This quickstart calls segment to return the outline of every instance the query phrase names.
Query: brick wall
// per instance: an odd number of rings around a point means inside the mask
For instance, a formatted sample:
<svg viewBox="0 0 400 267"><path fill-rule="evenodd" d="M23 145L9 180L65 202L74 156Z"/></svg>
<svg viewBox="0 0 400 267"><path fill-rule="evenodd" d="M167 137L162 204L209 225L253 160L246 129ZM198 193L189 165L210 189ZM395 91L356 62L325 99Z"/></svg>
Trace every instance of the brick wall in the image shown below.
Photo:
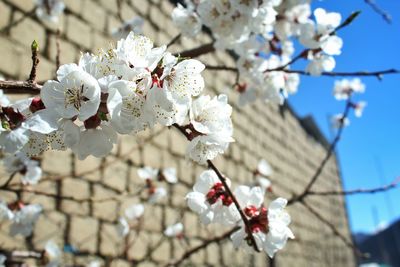
<svg viewBox="0 0 400 267"><path fill-rule="evenodd" d="M85 264L90 259L99 258L108 266L130 266L128 259L136 266L158 266L182 255L187 248L199 245L204 239L222 234L221 228L212 226L204 227L198 221L198 216L188 210L183 198L203 168L185 160L186 141L177 131L157 127L136 136L122 137L110 156L105 159L89 158L80 162L67 152L48 152L44 154L42 164L46 176L35 189L78 199L87 198L108 200L102 202L62 200L27 193L23 195L24 201L43 204L45 211L36 225L33 236L27 239L8 237L6 224L0 226L0 247L7 249L41 249L48 239L72 245L80 252L75 255L66 253L64 259L67 265ZM216 165L237 184L253 182L252 172L261 158L268 159L274 170L273 180L274 194L288 198L303 189L326 153L326 148L307 133L296 116L288 109L280 110L277 106L258 103L251 107L234 110L233 115L235 141L225 155L217 158ZM292 217L291 228L297 237L276 255L276 266L355 266L352 251L346 247L340 239L334 236L329 228L320 222L301 205L295 204L288 209ZM110 46L111 41L109 34L112 28L118 26L117 7L114 0L65 0L67 8L59 23L60 31L61 63L76 62L81 52ZM38 71L38 80L52 79L55 72L56 44L56 27L42 23L34 17L30 17L0 36L0 72L9 79L27 79L31 65L30 44L34 38L39 42L41 49L41 60ZM115 226L118 216L129 204L143 202L144 194L133 195L144 183L137 177L137 169L143 165L160 168L176 166L181 183L168 187L169 196L162 203L151 206L147 204L143 220L138 230L132 231L125 241L118 238ZM172 7L167 0L123 0L122 17L127 20L140 14L145 20L144 33L158 45L168 43L177 33L169 18ZM186 263L191 266L268 266L268 260L264 253L251 255L235 251L229 241L210 246L191 257ZM308 197L308 202L331 222L346 236L350 239L344 199L337 197ZM6 26L32 10L33 5L31 0L1 0L0 5L0 29ZM227 93L234 107L237 96L228 89L236 77L231 73L205 71L206 90L208 94ZM337 190L341 188L340 175L335 157L332 157L315 186L317 190ZM188 243L162 237L162 231L166 226L183 220ZM200 60L211 65L226 64L233 66L232 60L223 53L218 52L211 55L200 56ZM205 35L193 40L186 39L170 48L174 52L198 46L211 40ZM11 200L17 198L13 194L1 192L1 198ZM123 250L130 243L129 249Z"/></svg>

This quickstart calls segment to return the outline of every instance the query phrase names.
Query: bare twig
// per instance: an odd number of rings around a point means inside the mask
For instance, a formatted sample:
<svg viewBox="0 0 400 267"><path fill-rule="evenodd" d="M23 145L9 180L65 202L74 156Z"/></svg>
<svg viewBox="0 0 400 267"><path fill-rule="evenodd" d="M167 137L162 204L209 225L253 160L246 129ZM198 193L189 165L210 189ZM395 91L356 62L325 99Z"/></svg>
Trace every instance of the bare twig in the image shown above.
<svg viewBox="0 0 400 267"><path fill-rule="evenodd" d="M383 75L388 74L399 74L400 70L394 69L386 69L388 70L376 71L370 71L372 72L366 71L345 72L322 72L321 75L324 76L374 76L381 80ZM305 72L307 71L299 70L293 70L283 69L285 70L280 70L289 73L295 73L303 75L309 76L312 74Z"/></svg>
<svg viewBox="0 0 400 267"><path fill-rule="evenodd" d="M319 220L326 225L331 229L335 236L339 237L344 243L347 246L355 252L355 254L361 258L365 258L367 256L363 254L363 253L359 251L355 245L350 241L341 233L339 231L330 221L326 219L318 212L304 201L299 202Z"/></svg>
<svg viewBox="0 0 400 267"><path fill-rule="evenodd" d="M171 46L181 38L181 33L180 33L174 37L167 45L167 49L168 48Z"/></svg>
<svg viewBox="0 0 400 267"><path fill-rule="evenodd" d="M187 57L194 58L207 53L214 52L215 50L213 43L208 43L192 49L183 51L179 53L176 53L176 55L178 55L181 57Z"/></svg>
<svg viewBox="0 0 400 267"><path fill-rule="evenodd" d="M122 0L117 0L117 15L118 19L122 22L124 21L122 17Z"/></svg>
<svg viewBox="0 0 400 267"><path fill-rule="evenodd" d="M0 189L7 188L8 186L15 176L17 172L13 172L7 180L0 188Z"/></svg>
<svg viewBox="0 0 400 267"><path fill-rule="evenodd" d="M2 89L5 93L10 94L28 94L35 95L39 94L42 87L41 85L27 81L0 81L0 89Z"/></svg>
<svg viewBox="0 0 400 267"><path fill-rule="evenodd" d="M210 245L214 243L218 243L229 237L232 234L240 228L236 227L231 230L219 236L206 240L201 244L191 249L186 251L182 256L182 257L176 260L165 265L166 267L171 266L178 266L183 263L183 261L187 259L192 255L203 249L207 248Z"/></svg>
<svg viewBox="0 0 400 267"><path fill-rule="evenodd" d="M323 192L311 191L308 192L308 195L318 195L322 196L331 195L344 195L365 194L371 194L388 191L388 190L396 188L400 182L400 177L397 177L394 181L389 184L380 187L369 189L358 189L346 191L327 191Z"/></svg>
<svg viewBox="0 0 400 267"><path fill-rule="evenodd" d="M57 71L60 65L60 56L61 52L60 41L61 32L59 28L58 28L55 36L56 40L56 69Z"/></svg>
<svg viewBox="0 0 400 267"><path fill-rule="evenodd" d="M32 66L28 82L33 83L35 83L36 79L37 68L39 63L38 53L39 49L38 43L34 40L31 45L32 57Z"/></svg>
<svg viewBox="0 0 400 267"><path fill-rule="evenodd" d="M341 137L344 128L344 124L343 122L347 117L352 106L351 99L350 95L346 103L345 109L343 113L342 121L334 139L330 145L324 158L318 167L316 171L302 192L302 193L292 197L288 202L288 206L296 202L300 201L304 200L303 199L308 193L313 185L317 180L320 176L326 164L334 152L335 148Z"/></svg>
<svg viewBox="0 0 400 267"><path fill-rule="evenodd" d="M393 23L392 22L392 18L390 14L386 11L379 7L375 2L376 1L370 0L365 0L365 3L371 7L377 14L381 15L384 20L389 24Z"/></svg>

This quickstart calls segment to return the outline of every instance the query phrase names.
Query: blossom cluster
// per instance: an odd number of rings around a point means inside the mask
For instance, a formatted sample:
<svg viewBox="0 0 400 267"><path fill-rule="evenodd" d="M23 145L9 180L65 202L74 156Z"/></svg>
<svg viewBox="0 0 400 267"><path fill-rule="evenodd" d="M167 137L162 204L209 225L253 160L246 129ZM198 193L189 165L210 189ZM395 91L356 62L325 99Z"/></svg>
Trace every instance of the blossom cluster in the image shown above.
<svg viewBox="0 0 400 267"><path fill-rule="evenodd" d="M201 74L205 67L200 61L192 59L184 59L177 57L166 51L166 46L155 47L149 38L131 32L126 39L119 40L115 48L93 54L83 53L78 64L67 64L60 66L57 72L57 80L49 80L44 84L39 97L23 100L12 104L8 103L2 104L0 135L0 148L11 155L20 150L28 156L35 156L48 149L64 150L70 148L80 160L89 156L102 157L108 155L117 141L118 134L132 135L158 124L165 126L178 125L190 131L190 142L187 149L187 156L202 165L225 151L232 140L231 108L225 95L212 97L200 95L204 87L204 80Z"/></svg>
<svg viewBox="0 0 400 267"><path fill-rule="evenodd" d="M351 101L349 104L354 111L354 115L357 117L361 117L365 108L367 104L365 101L353 102L350 98L355 94L360 94L365 92L365 86L358 77L350 80L348 79L344 79L336 81L334 85L333 94L336 99L340 101L342 100ZM334 128L338 128L349 125L350 121L344 114L335 114L332 119L332 123Z"/></svg>
<svg viewBox="0 0 400 267"><path fill-rule="evenodd" d="M243 1L237 0L185 0L185 7L179 4L172 13L172 20L184 36L195 37L205 25L210 30L215 40L214 45L216 49L233 51L238 57L236 64L240 74L241 83L237 84L237 89L240 93L239 105L244 105L258 99L262 99L268 102L282 103L289 94L296 92L299 82L298 74L279 71L279 68L288 68L295 50L294 45L295 40L305 47L300 56L309 61L305 71L316 77L325 71L332 71L335 66L334 56L341 54L341 50L343 43L341 38L337 36L335 31L341 22L341 14L333 12L327 12L321 8L311 10L310 1L296 0L291 1L271 0L260 1L256 0Z"/></svg>
<svg viewBox="0 0 400 267"><path fill-rule="evenodd" d="M250 234L254 238L257 248L264 250L272 258L276 252L284 247L288 238L295 238L288 226L290 223L290 216L284 209L287 203L287 199L279 198L270 203L268 208L264 207L264 197L265 191L260 187L250 187L243 185L238 186L234 191L232 196L228 192L216 174L213 170L207 170L201 174L193 187L193 191L186 195L187 204L191 210L199 214L201 223L205 224L216 223L231 226L240 226L240 229L231 235L232 242L236 248L243 247L250 251L252 244ZM247 219L247 227L242 219L233 201L234 196L239 204ZM225 177L228 186L230 186L230 180Z"/></svg>

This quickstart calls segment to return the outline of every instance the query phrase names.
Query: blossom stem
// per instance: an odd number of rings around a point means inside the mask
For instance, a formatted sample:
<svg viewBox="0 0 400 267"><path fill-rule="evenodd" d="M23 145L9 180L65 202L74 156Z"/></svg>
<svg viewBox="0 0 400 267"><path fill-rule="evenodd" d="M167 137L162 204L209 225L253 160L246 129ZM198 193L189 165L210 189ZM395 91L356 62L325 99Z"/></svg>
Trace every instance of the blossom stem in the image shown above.
<svg viewBox="0 0 400 267"><path fill-rule="evenodd" d="M315 191L310 191L309 190L308 195L318 195L322 196L333 195L344 195L365 194L373 194L375 193L384 192L397 187L400 182L400 177L397 177L394 181L389 184L380 187L368 189L358 189L346 191L325 191L321 192Z"/></svg>
<svg viewBox="0 0 400 267"><path fill-rule="evenodd" d="M250 227L249 222L240 205L230 188L226 182L226 178L222 175L218 169L213 163L211 160L207 160L208 167L214 171L223 185L226 191L231 198L242 219L251 241L252 245L257 252L261 252L262 251L258 248ZM186 131L184 126L181 126L176 123L172 125L176 128L190 141L192 137L191 134Z"/></svg>
<svg viewBox="0 0 400 267"><path fill-rule="evenodd" d="M236 227L232 229L219 236L206 240L201 244L191 249L186 251L182 256L182 257L177 260L173 262L171 262L165 265L165 267L172 266L179 266L183 261L199 251L206 248L210 245L214 243L218 243L229 237L232 234L238 230L239 230L239 227Z"/></svg>
<svg viewBox="0 0 400 267"><path fill-rule="evenodd" d="M220 172L212 162L211 160L207 160L207 163L209 167L210 168L216 173L219 179L223 185L228 194L232 199L245 225L248 235L250 238L252 245L257 252L261 252L261 251L257 246L256 242L253 235L252 234L251 227L249 223L249 221L243 211L240 205L230 188L226 182L226 179Z"/></svg>
<svg viewBox="0 0 400 267"><path fill-rule="evenodd" d="M288 205L292 205L293 203L301 201L306 197L309 192L311 188L320 176L326 164L327 163L334 152L336 146L340 140L344 128L344 124L343 122L345 118L347 118L348 115L351 109L351 97L349 96L346 103L342 118L342 122L340 125L336 135L334 139L330 145L324 158L320 164L316 171L312 177L309 182L301 193L297 195L292 197L288 202Z"/></svg>
<svg viewBox="0 0 400 267"><path fill-rule="evenodd" d="M212 41L212 43L205 44L193 49L183 51L179 53L176 53L176 55L178 55L181 57L187 57L194 58L204 54L205 54L216 51L215 50L215 49Z"/></svg>

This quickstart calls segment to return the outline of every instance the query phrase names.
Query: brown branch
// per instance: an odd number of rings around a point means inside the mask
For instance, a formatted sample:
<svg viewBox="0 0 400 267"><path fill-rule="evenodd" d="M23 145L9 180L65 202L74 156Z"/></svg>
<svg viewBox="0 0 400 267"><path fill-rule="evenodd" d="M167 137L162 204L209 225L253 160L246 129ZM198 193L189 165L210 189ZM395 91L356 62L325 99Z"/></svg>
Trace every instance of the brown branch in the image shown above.
<svg viewBox="0 0 400 267"><path fill-rule="evenodd" d="M257 244L251 230L251 227L249 221L243 211L239 203L230 188L226 181L226 179L220 172L217 167L213 164L211 160L207 160L208 167L214 171L223 185L225 189L228 194L232 199L235 206L238 211L245 226L247 232L252 244L251 244L257 252L258 252L262 251L257 247ZM180 126L176 123L172 125L176 128L191 142L192 138L191 134L187 132L185 127Z"/></svg>
<svg viewBox="0 0 400 267"><path fill-rule="evenodd" d="M33 83L35 83L36 79L37 68L40 60L39 60L38 56L39 48L38 44L35 39L31 44L32 58L32 66L28 82Z"/></svg>
<svg viewBox="0 0 400 267"><path fill-rule="evenodd" d="M0 81L0 89L2 89L5 93L10 94L29 94L34 95L39 94L42 87L41 85L27 81Z"/></svg>
<svg viewBox="0 0 400 267"><path fill-rule="evenodd" d="M97 199L92 197L88 198L78 198L56 194L50 193L43 191L35 190L27 188L17 188L19 189L1 187L0 190L11 192L18 194L25 193L32 193L32 194L44 196L49 197L60 200L69 200L74 201L79 203L90 202L95 203L93 202L100 203L105 202L113 200L119 201L122 199L120 198L130 197L138 195L141 191L142 190L136 191L132 194L128 194L125 190L125 192L118 193L120 194L104 198L97 198Z"/></svg>
<svg viewBox="0 0 400 267"><path fill-rule="evenodd" d="M376 71L371 71L373 72L365 71L345 72L322 72L321 75L324 76L333 76L331 77L340 76L374 76L378 78L380 80L382 79L382 75L389 74L399 74L400 70L396 69L386 69L388 70ZM289 73L295 73L303 75L309 76L312 74L305 72L307 71L299 70L293 70L283 69L285 70L280 70Z"/></svg>
<svg viewBox="0 0 400 267"><path fill-rule="evenodd" d="M59 28L58 27L56 34L55 39L56 37L56 60L55 58L56 64L56 71L57 71L60 65L60 56L61 52L60 41L61 32Z"/></svg>
<svg viewBox="0 0 400 267"><path fill-rule="evenodd" d="M335 149L338 142L340 141L341 137L344 127L344 123L342 122L339 128L334 139L330 145L324 158L318 167L316 171L302 192L302 193L292 197L288 202L288 205L291 205L296 202L300 201L304 200L303 199L308 193L313 185L317 180L320 176L326 164L334 152ZM350 95L346 103L345 109L343 113L342 121L343 121L346 119L352 106L351 99Z"/></svg>
<svg viewBox="0 0 400 267"><path fill-rule="evenodd" d="M173 262L171 262L165 265L165 267L172 266L178 266L183 263L183 261L187 259L199 251L206 248L210 245L214 243L218 243L222 241L227 238L236 231L239 230L239 227L236 227L231 230L225 233L220 236L215 237L211 239L206 240L201 244L191 249L186 251L182 256L182 257L177 260Z"/></svg>
<svg viewBox="0 0 400 267"><path fill-rule="evenodd" d="M167 45L167 49L168 48L171 46L181 38L182 34L180 33L174 37Z"/></svg>
<svg viewBox="0 0 400 267"><path fill-rule="evenodd" d="M0 190L4 188L7 188L8 186L15 176L17 172L13 172L7 180L0 188Z"/></svg>
<svg viewBox="0 0 400 267"><path fill-rule="evenodd" d="M387 191L397 187L400 182L400 177L398 177L392 182L384 186L370 189L358 189L346 191L327 191L323 192L311 191L308 192L308 195L318 195L322 196L331 195L344 195L365 194L372 194Z"/></svg>
<svg viewBox="0 0 400 267"><path fill-rule="evenodd" d="M361 258L365 258L367 256L366 255L359 251L355 245L350 241L342 234L339 231L330 221L326 219L318 212L304 201L299 202L319 220L330 228L335 236L339 237L344 243L347 246L355 252L355 254Z"/></svg>
<svg viewBox="0 0 400 267"><path fill-rule="evenodd" d="M187 57L194 58L204 54L205 54L216 51L213 45L214 44L213 42L211 43L205 44L193 49L183 51L175 54L176 56L185 57L183 58Z"/></svg>

